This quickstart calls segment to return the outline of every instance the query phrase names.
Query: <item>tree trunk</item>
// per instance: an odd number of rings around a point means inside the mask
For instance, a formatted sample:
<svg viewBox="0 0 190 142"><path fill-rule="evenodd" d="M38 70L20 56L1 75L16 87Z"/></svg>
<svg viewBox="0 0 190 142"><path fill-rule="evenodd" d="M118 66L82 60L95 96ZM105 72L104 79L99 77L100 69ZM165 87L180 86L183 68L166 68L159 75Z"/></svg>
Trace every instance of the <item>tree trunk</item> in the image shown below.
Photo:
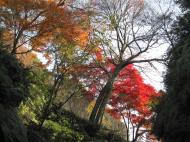
<svg viewBox="0 0 190 142"><path fill-rule="evenodd" d="M114 72L112 76L108 79L108 81L101 91L100 92L100 93L96 101L96 103L94 107L90 116L89 121L93 124L97 126L98 125L99 125L101 120L100 120L102 117L103 116L106 105L111 95L112 90L113 86L113 84L116 78L120 71L123 67L121 65L117 67L116 67Z"/></svg>
<svg viewBox="0 0 190 142"><path fill-rule="evenodd" d="M100 112L102 109L102 105L105 100L105 98L104 100L105 96L111 92L113 84L111 80L112 79L110 79L103 88L100 92L99 96L96 101L96 103L94 107L90 116L89 121L93 124L98 124L101 116L100 117Z"/></svg>
<svg viewBox="0 0 190 142"><path fill-rule="evenodd" d="M107 104L107 102L108 102L111 95L112 90L113 86L113 82L107 89L107 91L104 95L104 97L100 106L99 107L99 112L98 110L97 115L95 119L95 124L99 124L99 123L101 116L103 116L105 108Z"/></svg>

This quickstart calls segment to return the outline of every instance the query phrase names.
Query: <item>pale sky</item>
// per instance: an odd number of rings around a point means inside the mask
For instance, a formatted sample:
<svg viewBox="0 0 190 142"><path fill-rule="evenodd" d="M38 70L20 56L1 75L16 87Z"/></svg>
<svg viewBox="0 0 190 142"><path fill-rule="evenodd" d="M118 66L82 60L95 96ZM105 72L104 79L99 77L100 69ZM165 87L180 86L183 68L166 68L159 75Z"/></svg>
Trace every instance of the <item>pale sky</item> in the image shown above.
<svg viewBox="0 0 190 142"><path fill-rule="evenodd" d="M155 87L155 89L159 91L160 89L165 90L163 81L166 71L166 67L163 65L158 63L154 63L157 69L158 70L151 69L150 67L146 69L145 70L145 74L142 73L142 75L144 78L146 83L150 84ZM163 13L161 14L168 13L173 13L173 17L171 18L176 18L174 17L181 14L181 12L179 8L174 2L174 0L146 0L147 3L158 13ZM156 57L164 54L168 48L170 46L166 44L159 49L157 49L153 50L151 54Z"/></svg>

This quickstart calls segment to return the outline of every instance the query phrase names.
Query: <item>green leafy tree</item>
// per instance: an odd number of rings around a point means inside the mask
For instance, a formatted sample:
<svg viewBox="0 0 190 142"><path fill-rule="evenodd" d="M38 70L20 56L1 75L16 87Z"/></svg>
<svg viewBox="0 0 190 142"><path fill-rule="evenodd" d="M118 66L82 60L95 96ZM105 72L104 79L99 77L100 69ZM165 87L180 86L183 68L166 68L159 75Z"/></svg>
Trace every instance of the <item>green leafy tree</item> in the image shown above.
<svg viewBox="0 0 190 142"><path fill-rule="evenodd" d="M51 80L52 79L49 72L45 69L39 68L36 67L31 70L29 74L29 78L31 82L29 88L30 94L27 100L23 102L19 109L19 112L23 119L25 124L34 124L38 125L40 122L42 118L42 112L48 99L49 95L49 91L50 83L49 83Z"/></svg>

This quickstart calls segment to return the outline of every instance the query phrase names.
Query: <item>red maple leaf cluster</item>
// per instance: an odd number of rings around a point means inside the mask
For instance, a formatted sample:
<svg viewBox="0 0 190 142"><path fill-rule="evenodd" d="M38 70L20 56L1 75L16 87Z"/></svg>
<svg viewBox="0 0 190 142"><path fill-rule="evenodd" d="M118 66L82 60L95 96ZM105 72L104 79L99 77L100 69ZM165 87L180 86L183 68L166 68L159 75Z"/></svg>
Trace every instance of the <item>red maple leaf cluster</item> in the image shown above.
<svg viewBox="0 0 190 142"><path fill-rule="evenodd" d="M134 122L132 123L138 123L142 121L150 119L153 113L150 106L152 101L155 99L153 98L160 96L160 95L151 85L144 83L143 77L141 75L137 69L131 64L121 70L117 78L114 83L111 97L108 104L109 107L106 108L106 111L112 116L116 119L121 119L123 115L124 117L129 118ZM88 90L86 94L90 100L91 100L95 99L101 89L101 87L103 87L106 80L106 73L101 70L102 69L96 68L91 69L85 73L88 74L88 83L89 85ZM115 66L107 60L107 70L109 73L113 73L115 68ZM128 110L130 110L130 114L129 112Z"/></svg>
<svg viewBox="0 0 190 142"><path fill-rule="evenodd" d="M130 118L134 123L138 123L140 121L147 118L147 119L151 116L152 112L150 105L154 98L159 96L160 94L156 92L156 91L151 85L144 83L143 79L138 70L132 65L129 65L123 69L119 74L114 84L112 95L110 99L109 104L111 107L107 108L107 112L108 112L113 116L118 119L122 118L121 117L121 113L126 117L130 117ZM129 113L127 110L131 110L130 112L133 113L129 115Z"/></svg>

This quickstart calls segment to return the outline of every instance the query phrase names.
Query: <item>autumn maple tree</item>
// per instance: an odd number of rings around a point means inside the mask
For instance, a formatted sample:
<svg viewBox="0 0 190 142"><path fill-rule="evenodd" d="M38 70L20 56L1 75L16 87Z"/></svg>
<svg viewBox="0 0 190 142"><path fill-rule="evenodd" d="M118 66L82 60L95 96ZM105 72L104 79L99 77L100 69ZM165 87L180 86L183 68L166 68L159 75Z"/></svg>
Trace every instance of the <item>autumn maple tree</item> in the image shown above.
<svg viewBox="0 0 190 142"><path fill-rule="evenodd" d="M112 94L108 104L112 107L107 108L107 112L117 119L123 119L124 122L126 126L127 140L132 139L133 142L138 141L143 135L150 134L151 119L153 115L153 111L151 109L151 104L153 103L154 99L155 98L159 97L159 95L153 87L149 85L144 83L143 79L137 69L132 66L134 65L129 65L123 69L119 74L114 84Z"/></svg>
<svg viewBox="0 0 190 142"><path fill-rule="evenodd" d="M160 30L162 26L161 20L156 16L160 15L154 15L151 10L147 8L143 0L102 0L94 2L94 17L91 18L91 22L92 30L91 34L92 40L90 40L91 45L97 46L99 52L92 56L93 64L93 68L101 70L101 72L106 72L106 77L103 82L100 88L99 87L99 92L95 94L97 98L96 103L89 118L90 122L96 125L100 124L105 108L109 101L114 84L119 74L119 72L129 65L134 64L138 64L143 63L152 65L152 62L158 62L165 61L165 58L152 56L147 53L151 53L151 50L158 47L162 44L161 35L164 33ZM114 71L111 74L109 68L107 68L108 63L107 60L109 60L109 63L113 64L115 67Z"/></svg>
<svg viewBox="0 0 190 142"><path fill-rule="evenodd" d="M74 2L75 1L57 0L2 0L0 2L0 26L3 30L3 39L5 44L10 46L7 50L13 54L17 54L17 57L26 65L36 66L37 68L40 67L39 72L42 70L46 70L43 72L48 72L51 79L48 83L49 88L46 91L46 101L41 111L40 117L39 128L41 128L45 120L47 119L51 112L55 98L56 98L65 78L71 74L73 70L77 70L76 67L83 62L86 58L86 54L89 52L87 48L88 42L89 30L89 26L88 15L84 10L71 7ZM47 61L46 63L41 63L40 61L35 63L31 60L37 60L37 55L33 52L37 52L44 56ZM51 64L52 68L47 71L47 67ZM40 82L45 84L48 82Z"/></svg>
<svg viewBox="0 0 190 142"><path fill-rule="evenodd" d="M23 52L18 52L17 49L23 46L27 47L28 50L26 51L24 53L32 51L43 51L49 47L52 43L59 42L61 38L64 42L71 42L83 46L87 43L88 30L84 30L85 24L83 21L86 17L83 11L70 10L68 5L73 3L65 0L5 0L0 0L0 25L4 30L3 34L4 39L3 39L6 43L10 45L11 49L8 50L14 54L23 53Z"/></svg>
<svg viewBox="0 0 190 142"><path fill-rule="evenodd" d="M119 72L118 76L115 80L109 101L106 108L106 112L110 114L114 118L118 120L123 121L126 127L126 135L128 141L136 142L138 140L143 136L149 136L150 134L151 123L151 119L153 115L153 112L151 108L151 104L153 103L155 98L159 97L160 95L152 86L145 83L141 75L137 69L131 64L130 64ZM96 99L103 83L106 79L106 73L97 68L85 73L88 75L88 82L84 81L89 87L87 90L86 94L89 100L92 101ZM114 73L115 67L112 63L111 64L108 59L107 64L107 69L111 74Z"/></svg>

